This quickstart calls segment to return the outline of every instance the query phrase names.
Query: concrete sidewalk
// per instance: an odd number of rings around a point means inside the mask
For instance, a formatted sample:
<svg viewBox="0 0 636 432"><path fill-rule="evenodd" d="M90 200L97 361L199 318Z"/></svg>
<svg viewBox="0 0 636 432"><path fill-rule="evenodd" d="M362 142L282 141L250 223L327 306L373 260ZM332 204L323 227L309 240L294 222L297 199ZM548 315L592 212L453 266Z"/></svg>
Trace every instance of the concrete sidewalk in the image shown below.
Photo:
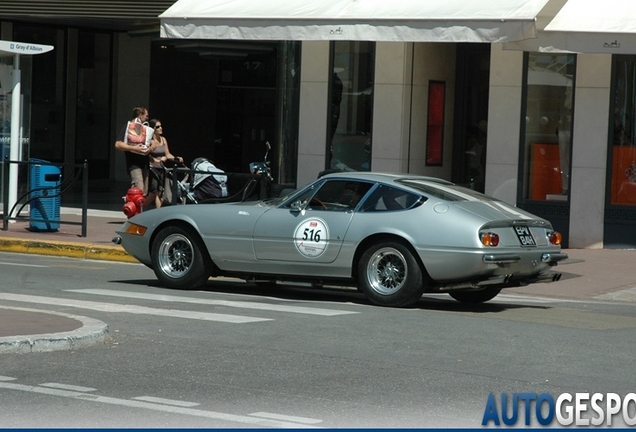
<svg viewBox="0 0 636 432"><path fill-rule="evenodd" d="M594 249L565 249L570 258L556 266L554 270L563 273L561 280L555 283L535 284L525 287L504 290L505 294L517 294L575 300L636 302L636 250ZM90 259L132 262L137 262L125 252L121 246L112 243L112 238L116 236L115 230L127 220L122 212L94 210L88 210L87 237L81 237L81 226L60 224L58 231L50 232L30 231L28 222L20 221L10 224L8 231L0 231L0 251ZM106 324L84 317L65 315L48 311L13 307L0 304L0 352L23 352L46 351L57 349L71 349L88 344L104 342L107 338L108 329ZM61 221L81 221L81 210L73 208L62 208Z"/></svg>

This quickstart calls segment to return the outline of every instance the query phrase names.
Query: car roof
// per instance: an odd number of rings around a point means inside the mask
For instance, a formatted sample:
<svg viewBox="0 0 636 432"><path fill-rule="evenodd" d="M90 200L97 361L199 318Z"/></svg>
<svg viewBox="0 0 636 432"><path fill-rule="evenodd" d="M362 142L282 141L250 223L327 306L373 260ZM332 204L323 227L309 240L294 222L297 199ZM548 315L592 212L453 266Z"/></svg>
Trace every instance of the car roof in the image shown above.
<svg viewBox="0 0 636 432"><path fill-rule="evenodd" d="M389 185L393 185L398 188L409 190L417 194L424 194L429 198L434 197L439 200L444 201L462 201L466 200L473 201L496 201L495 199L440 178L413 174L401 173L359 172L342 172L338 173L330 173L322 176L315 182L319 182L325 179L335 180L339 179L349 181L353 181L357 180L362 181L377 182Z"/></svg>
<svg viewBox="0 0 636 432"><path fill-rule="evenodd" d="M447 185L452 185L453 183L443 179L435 177L404 173L364 172L340 172L336 173L329 173L319 178L321 179L330 178L328 179L341 178L351 180L363 180L375 182L379 182L394 183L400 181L409 180L424 181Z"/></svg>

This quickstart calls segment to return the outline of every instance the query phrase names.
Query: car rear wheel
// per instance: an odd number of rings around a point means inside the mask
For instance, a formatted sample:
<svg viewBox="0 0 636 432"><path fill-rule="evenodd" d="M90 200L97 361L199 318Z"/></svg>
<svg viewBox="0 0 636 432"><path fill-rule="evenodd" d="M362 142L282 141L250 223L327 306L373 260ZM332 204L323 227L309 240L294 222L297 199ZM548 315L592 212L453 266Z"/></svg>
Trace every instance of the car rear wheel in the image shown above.
<svg viewBox="0 0 636 432"><path fill-rule="evenodd" d="M192 229L173 226L162 229L158 234L153 242L151 254L154 273L161 284L170 288L183 289L194 289L204 285L211 273L211 263L200 238Z"/></svg>
<svg viewBox="0 0 636 432"><path fill-rule="evenodd" d="M418 262L408 248L399 242L387 242L371 246L363 254L358 265L359 288L369 300L378 305L394 307L403 307L411 305L419 300L425 289L424 276Z"/></svg>
<svg viewBox="0 0 636 432"><path fill-rule="evenodd" d="M473 304L486 302L494 298L500 293L501 289L499 288L485 288L485 289L474 291L459 291L449 292L449 295L456 300L465 303L471 303Z"/></svg>

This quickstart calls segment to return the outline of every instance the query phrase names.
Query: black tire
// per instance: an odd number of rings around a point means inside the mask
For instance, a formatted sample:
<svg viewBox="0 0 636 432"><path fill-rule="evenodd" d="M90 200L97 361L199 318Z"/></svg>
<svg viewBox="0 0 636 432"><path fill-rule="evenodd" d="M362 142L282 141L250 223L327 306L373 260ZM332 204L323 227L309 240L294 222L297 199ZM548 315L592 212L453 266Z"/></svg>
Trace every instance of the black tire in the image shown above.
<svg viewBox="0 0 636 432"><path fill-rule="evenodd" d="M484 288L486 289L471 291L452 291L448 294L454 299L460 302L464 303L468 303L475 304L487 302L495 297L500 293L501 289L499 288Z"/></svg>
<svg viewBox="0 0 636 432"><path fill-rule="evenodd" d="M151 255L153 269L158 280L164 286L175 289L196 289L205 284L211 274L212 263L199 236L190 228L185 228L174 226L170 226L162 229L157 235L152 245Z"/></svg>
<svg viewBox="0 0 636 432"><path fill-rule="evenodd" d="M404 307L412 305L420 299L426 288L425 277L419 263L408 248L399 242L384 242L370 247L363 253L358 264L358 274L359 288L371 302L378 305L392 307Z"/></svg>

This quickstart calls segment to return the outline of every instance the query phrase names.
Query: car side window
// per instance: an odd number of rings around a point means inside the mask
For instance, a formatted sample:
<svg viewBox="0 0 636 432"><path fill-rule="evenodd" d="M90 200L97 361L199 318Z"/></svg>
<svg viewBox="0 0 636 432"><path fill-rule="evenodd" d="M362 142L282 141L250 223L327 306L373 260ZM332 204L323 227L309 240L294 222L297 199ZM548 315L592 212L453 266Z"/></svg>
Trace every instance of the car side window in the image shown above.
<svg viewBox="0 0 636 432"><path fill-rule="evenodd" d="M301 208L320 211L339 211L343 212L355 209L360 201L373 185L372 183L358 181L336 180L327 180L321 185L317 191L309 190L302 194L294 198L294 202Z"/></svg>
<svg viewBox="0 0 636 432"><path fill-rule="evenodd" d="M379 185L364 201L361 206L361 211L366 212L391 211L398 211L412 208L426 201L426 198L404 190L383 185Z"/></svg>
<svg viewBox="0 0 636 432"><path fill-rule="evenodd" d="M325 182L310 201L308 207L315 210L340 211L347 211L355 209L360 201L373 185L370 183L357 181L337 180L331 180Z"/></svg>

